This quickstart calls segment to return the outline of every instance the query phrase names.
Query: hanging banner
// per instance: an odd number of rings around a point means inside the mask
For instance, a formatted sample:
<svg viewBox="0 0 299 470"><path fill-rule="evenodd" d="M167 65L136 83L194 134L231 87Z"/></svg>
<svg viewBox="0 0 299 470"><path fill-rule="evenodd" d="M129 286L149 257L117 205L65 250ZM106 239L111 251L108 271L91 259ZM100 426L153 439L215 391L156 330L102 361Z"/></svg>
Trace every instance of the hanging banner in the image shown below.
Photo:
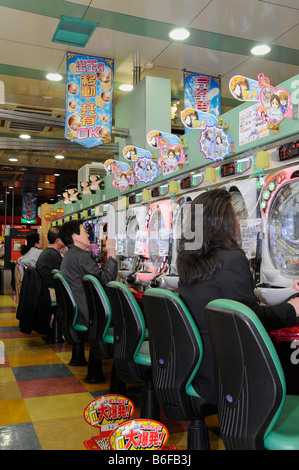
<svg viewBox="0 0 299 470"><path fill-rule="evenodd" d="M37 197L36 193L27 192L29 193L23 193L22 204L22 209L21 218L23 223L23 221L26 223L31 223L35 222L37 214Z"/></svg>
<svg viewBox="0 0 299 470"><path fill-rule="evenodd" d="M184 108L191 108L198 112L210 113L218 118L221 114L221 82L220 78L195 73L188 71L184 71ZM185 126L185 132L192 130Z"/></svg>
<svg viewBox="0 0 299 470"><path fill-rule="evenodd" d="M113 97L113 78L114 60L105 58L90 56L69 52L67 53L66 88L65 137L84 146L89 148L98 146L111 141L112 131Z"/></svg>

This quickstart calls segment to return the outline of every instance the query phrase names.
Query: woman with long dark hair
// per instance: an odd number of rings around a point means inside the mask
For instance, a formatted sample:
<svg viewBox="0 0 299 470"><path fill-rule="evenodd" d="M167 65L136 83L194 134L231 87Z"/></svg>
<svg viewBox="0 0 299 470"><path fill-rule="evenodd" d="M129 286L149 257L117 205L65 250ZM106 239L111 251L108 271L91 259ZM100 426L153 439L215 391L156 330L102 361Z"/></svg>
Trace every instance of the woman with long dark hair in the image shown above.
<svg viewBox="0 0 299 470"><path fill-rule="evenodd" d="M182 237L177 260L177 266L179 277L179 293L195 320L199 329L203 341L204 355L200 368L192 384L197 392L204 398L212 403L217 404L214 376L212 351L204 316L204 308L211 301L217 298L225 298L235 300L247 305L255 312L265 327L269 331L294 324L299 313L299 297L288 301L276 306L261 306L257 301L254 294L254 281L250 271L249 263L244 252L241 247L241 240L238 219L232 203L230 193L220 188L202 193L193 200L190 206L191 215L188 235L193 232L194 240ZM200 213L198 207L202 207L202 225L196 216ZM201 238L201 246L196 242L197 238ZM199 237L197 232L203 230Z"/></svg>

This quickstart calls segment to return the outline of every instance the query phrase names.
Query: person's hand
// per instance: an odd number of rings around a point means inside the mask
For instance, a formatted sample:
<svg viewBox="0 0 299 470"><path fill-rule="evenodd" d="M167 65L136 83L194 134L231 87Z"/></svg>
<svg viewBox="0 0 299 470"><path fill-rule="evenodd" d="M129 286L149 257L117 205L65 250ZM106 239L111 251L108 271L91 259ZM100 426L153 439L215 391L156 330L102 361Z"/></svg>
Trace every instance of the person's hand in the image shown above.
<svg viewBox="0 0 299 470"><path fill-rule="evenodd" d="M111 257L115 258L115 239L107 239L106 241L106 245L107 257L111 256Z"/></svg>
<svg viewBox="0 0 299 470"><path fill-rule="evenodd" d="M295 298L289 300L287 303L292 305L294 308L296 312L296 317L299 317L299 297L295 297Z"/></svg>

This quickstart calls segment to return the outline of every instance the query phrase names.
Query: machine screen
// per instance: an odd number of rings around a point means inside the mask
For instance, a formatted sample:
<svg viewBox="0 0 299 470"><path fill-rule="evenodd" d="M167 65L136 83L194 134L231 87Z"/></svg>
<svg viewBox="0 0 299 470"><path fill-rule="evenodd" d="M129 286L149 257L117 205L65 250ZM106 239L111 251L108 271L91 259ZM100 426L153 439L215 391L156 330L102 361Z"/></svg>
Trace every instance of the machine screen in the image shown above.
<svg viewBox="0 0 299 470"><path fill-rule="evenodd" d="M269 212L269 248L271 256L275 266L287 275L295 276L299 276L299 182L295 181L283 186L277 193Z"/></svg>

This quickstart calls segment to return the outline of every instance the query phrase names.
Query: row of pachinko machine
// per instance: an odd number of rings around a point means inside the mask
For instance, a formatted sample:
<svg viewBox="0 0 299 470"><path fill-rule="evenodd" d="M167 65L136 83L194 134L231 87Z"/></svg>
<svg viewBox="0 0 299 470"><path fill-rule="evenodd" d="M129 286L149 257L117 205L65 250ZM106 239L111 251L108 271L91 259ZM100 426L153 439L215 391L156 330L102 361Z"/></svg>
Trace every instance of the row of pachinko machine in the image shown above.
<svg viewBox="0 0 299 470"><path fill-rule="evenodd" d="M239 219L243 248L250 262L257 287L254 293L261 302L270 305L277 304L298 293L292 286L299 277L299 141L269 151L269 166L259 175L255 175L254 155L226 163L222 162L215 170L215 182L206 184L205 171L190 174L178 181L178 192L170 197L167 184L150 190L150 202L142 201L142 194L136 194L128 198L123 198L127 203L115 202L106 204L100 215L84 222L91 239L93 252L97 256L101 255L99 262L105 263L105 240L112 237L116 239L116 253L119 265L119 278L126 284L140 293L149 288L159 287L176 291L178 287L178 279L176 263L181 236L187 226L188 212L188 205L201 192L220 187L229 191Z"/></svg>

